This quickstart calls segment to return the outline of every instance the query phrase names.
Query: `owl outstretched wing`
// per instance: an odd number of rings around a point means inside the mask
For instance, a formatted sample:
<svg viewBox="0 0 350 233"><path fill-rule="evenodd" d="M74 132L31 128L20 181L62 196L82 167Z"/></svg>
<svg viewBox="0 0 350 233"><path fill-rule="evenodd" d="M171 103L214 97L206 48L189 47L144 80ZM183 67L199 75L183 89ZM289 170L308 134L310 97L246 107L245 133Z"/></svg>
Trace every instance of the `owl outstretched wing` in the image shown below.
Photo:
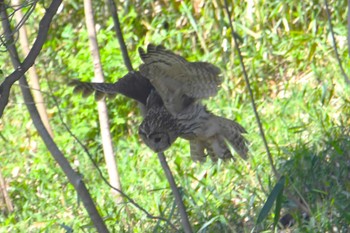
<svg viewBox="0 0 350 233"><path fill-rule="evenodd" d="M209 63L203 62L189 62L184 58L160 46L151 45L147 46L147 52L140 48L139 53L143 62L138 71L129 73L115 83L92 83L75 80L70 83L75 86L74 92L82 92L84 97L95 92L95 98L99 99L106 95L115 95L119 93L136 100L144 105L146 110L145 118L139 128L139 134L146 144L157 153L163 151L170 147L178 136L190 141L191 157L196 161L203 161L209 155L213 162L220 158L224 160L231 159L232 156L229 145L245 160L248 152L247 141L244 137L245 129L237 123L228 119L214 115L207 111L204 105L195 102L201 99L216 95L222 81L219 68Z"/></svg>
<svg viewBox="0 0 350 233"><path fill-rule="evenodd" d="M220 69L212 64L204 62L189 62L184 58L168 50L161 46L157 46L150 44L145 52L142 48L139 48L139 53L141 58L144 63L140 67L140 71L142 75L149 79L161 97L166 107L172 114L176 114L182 111L186 106L186 102L193 103L188 100L196 100L215 96L222 81L220 74Z"/></svg>
<svg viewBox="0 0 350 233"><path fill-rule="evenodd" d="M149 80L142 76L140 72L129 72L128 74L121 78L115 83L103 83L87 82L83 82L78 80L74 80L69 83L69 85L74 86L74 93L82 93L83 97L86 97L94 93L95 93L95 99L98 100L102 99L105 95L114 97L117 94L121 94L125 96L133 99L145 105L146 105L147 99L152 89L154 89L152 85Z"/></svg>

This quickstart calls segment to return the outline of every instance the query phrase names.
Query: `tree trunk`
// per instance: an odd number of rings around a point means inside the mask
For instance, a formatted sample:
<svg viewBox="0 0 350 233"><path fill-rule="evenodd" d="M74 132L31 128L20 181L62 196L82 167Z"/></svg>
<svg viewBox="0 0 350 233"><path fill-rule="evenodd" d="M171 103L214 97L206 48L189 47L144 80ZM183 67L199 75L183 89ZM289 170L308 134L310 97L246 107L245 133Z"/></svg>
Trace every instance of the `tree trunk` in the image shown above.
<svg viewBox="0 0 350 233"><path fill-rule="evenodd" d="M119 190L122 190L119 175L117 168L114 154L113 149L112 139L110 134L110 130L107 109L107 107L104 99L97 102L98 106L99 118L101 133L104 155L109 176L110 184ZM94 81L97 82L104 82L104 77L101 64L99 50L97 42L95 26L93 15L92 5L91 0L84 0L84 9L85 13L86 25L89 37L91 54L93 59L94 67L94 72L95 76ZM112 192L117 198L118 203L122 202L122 196L116 191L112 189Z"/></svg>

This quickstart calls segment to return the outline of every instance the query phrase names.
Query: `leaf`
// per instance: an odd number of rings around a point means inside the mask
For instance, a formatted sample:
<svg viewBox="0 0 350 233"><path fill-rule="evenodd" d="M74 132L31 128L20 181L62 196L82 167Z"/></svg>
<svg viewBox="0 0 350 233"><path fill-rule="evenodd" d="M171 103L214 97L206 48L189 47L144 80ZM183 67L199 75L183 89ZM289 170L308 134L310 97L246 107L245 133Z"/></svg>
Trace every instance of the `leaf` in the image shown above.
<svg viewBox="0 0 350 233"><path fill-rule="evenodd" d="M257 224L259 224L266 218L274 203L277 198L280 202L282 198L279 197L283 192L285 182L285 178L286 177L282 176L274 187L267 199L263 207L260 212L257 220ZM277 205L280 205L282 203L277 203ZM278 209L277 207L276 210Z"/></svg>
<svg viewBox="0 0 350 233"><path fill-rule="evenodd" d="M281 177L280 182L283 177L283 181L283 182L281 191L279 192L277 196L275 210L274 225L274 229L275 229L277 225L280 218L280 211L282 206L283 196L283 191L285 183L285 177L284 177L285 176Z"/></svg>
<svg viewBox="0 0 350 233"><path fill-rule="evenodd" d="M73 229L67 225L59 223L59 226L65 230L66 230L66 233L73 233Z"/></svg>
<svg viewBox="0 0 350 233"><path fill-rule="evenodd" d="M198 231L198 232L202 232L209 226L219 218L221 216L216 216L214 217L205 223L203 225Z"/></svg>

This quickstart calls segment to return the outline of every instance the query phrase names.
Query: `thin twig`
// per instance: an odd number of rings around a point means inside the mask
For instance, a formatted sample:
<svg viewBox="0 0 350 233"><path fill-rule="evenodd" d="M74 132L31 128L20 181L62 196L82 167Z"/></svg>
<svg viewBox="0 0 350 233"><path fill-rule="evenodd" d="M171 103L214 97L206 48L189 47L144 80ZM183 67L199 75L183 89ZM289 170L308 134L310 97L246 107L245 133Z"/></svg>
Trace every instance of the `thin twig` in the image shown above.
<svg viewBox="0 0 350 233"><path fill-rule="evenodd" d="M178 189L171 171L169 166L164 155L164 153L158 153L158 157L170 185L172 189L173 194L175 198L176 203L177 203L182 222L183 228L185 233L191 233L193 232L189 221L185 206L184 206L181 195Z"/></svg>
<svg viewBox="0 0 350 233"><path fill-rule="evenodd" d="M9 43L14 44L17 42L18 37L18 33L20 29L25 23L34 10L36 6L37 0L30 1L30 0L17 5L5 5L5 9L11 9L12 12L8 14L8 17L11 24L11 22L13 17L17 11L21 11L21 9L26 9L24 14L20 21L18 21L14 28L11 32L11 36L13 37L13 41L8 41L6 40L6 36L3 34L0 35L0 52L6 52ZM1 48L4 47L4 50Z"/></svg>
<svg viewBox="0 0 350 233"><path fill-rule="evenodd" d="M237 38L237 34L234 30L233 25L231 19L231 15L229 11L228 6L227 0L225 0L225 8L229 22L231 30L232 37L234 38L235 46L235 47L237 51L243 73L244 78L247 86L248 91L250 96L251 102L253 109L258 125L261 136L265 147L266 153L267 153L270 165L277 180L278 178L279 180L280 175L277 171L277 170L274 164L273 158L270 152L270 151L265 135L264 131L256 106L253 94L248 77L241 53L238 42L239 38Z"/></svg>
<svg viewBox="0 0 350 233"><path fill-rule="evenodd" d="M338 51L336 41L334 34L332 23L331 15L328 4L327 0L324 0L325 5L326 9L329 26L329 29L332 37L333 47L339 67L346 83L349 84L350 84L350 80L346 73L345 72L344 68L343 68L342 64Z"/></svg>
<svg viewBox="0 0 350 233"><path fill-rule="evenodd" d="M225 0L225 6L226 12L228 16L231 30L235 43L235 46L237 50L239 57L244 76L250 96L253 108L258 124L259 128L265 147L271 167L276 178L279 179L280 175L277 170L273 162L273 159L268 146L267 142L262 125L260 119L259 115L257 111L255 103L254 98L250 85L247 73L244 65L243 60L236 36L237 35L234 31L230 15L228 8L227 0ZM286 193L287 197L295 202L301 210L309 215L310 215L310 209L308 205L300 193L298 193L299 197L303 200L300 201L296 198L291 195L292 194ZM294 184L290 181L292 185Z"/></svg>
<svg viewBox="0 0 350 233"><path fill-rule="evenodd" d="M123 59L126 67L127 67L128 71L133 71L133 69L128 53L123 36L120 25L118 13L114 0L109 0L110 5L110 9L114 24L114 29L119 42L120 48L122 52Z"/></svg>

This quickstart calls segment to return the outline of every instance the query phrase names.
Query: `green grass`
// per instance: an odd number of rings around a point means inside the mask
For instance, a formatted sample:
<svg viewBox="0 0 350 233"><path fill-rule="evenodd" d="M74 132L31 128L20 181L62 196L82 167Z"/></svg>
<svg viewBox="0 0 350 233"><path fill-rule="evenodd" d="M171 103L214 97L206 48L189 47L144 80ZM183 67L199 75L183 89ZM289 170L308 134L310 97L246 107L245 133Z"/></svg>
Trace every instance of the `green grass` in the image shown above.
<svg viewBox="0 0 350 233"><path fill-rule="evenodd" d="M296 1L278 2L255 1L255 5L234 1L235 30L243 37L242 52L257 106L272 155L279 172L287 178L282 206L282 215L289 212L297 222L290 228L294 232L328 232L337 227L339 232L348 232L350 223L349 143L350 137L350 88L345 84L336 60L328 32L327 20L323 3L313 4ZM192 7L190 3L167 1L159 8L151 0L135 6L131 4L122 6L120 13L124 35L134 66L140 64L136 49L149 43L160 43L193 61L202 60L214 63L223 69L225 80L217 97L205 101L209 109L216 114L235 119L247 129L250 143L250 156L247 162L239 158L234 162L213 164L210 160L202 164L193 163L190 158L188 141L178 140L165 154L182 193L194 232L271 232L275 213L271 211L260 225L256 226L257 217L277 181L273 175L257 125L238 59L225 15L220 1L212 1L199 8ZM14 86L10 103L0 121L1 135L7 140L0 140L1 171L8 182L10 196L16 209L13 213L0 215L0 232L65 232L65 226L79 232L95 232L88 216L72 187L41 141L27 114L18 86ZM84 25L81 2L74 6L67 3L62 13L55 18L54 26L57 30L53 31L37 64L42 80L43 90L48 93L47 82L53 86L65 122L87 147L107 177L99 134L96 106L92 97L86 99L72 94L72 88L66 88L67 80L75 78L89 81L93 74L86 32L78 22ZM152 214L170 218L175 225L181 228L180 218L174 205L174 199L156 155L142 143L137 135L137 126L141 120L137 104L123 97L108 100L115 151L124 192ZM149 219L144 214L129 203L116 205L107 187L83 150L66 131L58 115L58 110L49 94L45 95L56 142L77 171L81 173L97 205L111 232L171 232L171 228L164 223ZM113 82L126 73L111 22L100 13L95 17L102 26L99 35L102 61L108 81ZM344 68L349 76L349 58L345 44L340 42L346 37L346 5L340 1L331 3L334 27ZM305 199L311 214L308 220L303 219L288 196ZM5 74L11 69L4 62L2 68ZM37 22L34 14L31 23ZM154 13L161 8L162 14Z"/></svg>

